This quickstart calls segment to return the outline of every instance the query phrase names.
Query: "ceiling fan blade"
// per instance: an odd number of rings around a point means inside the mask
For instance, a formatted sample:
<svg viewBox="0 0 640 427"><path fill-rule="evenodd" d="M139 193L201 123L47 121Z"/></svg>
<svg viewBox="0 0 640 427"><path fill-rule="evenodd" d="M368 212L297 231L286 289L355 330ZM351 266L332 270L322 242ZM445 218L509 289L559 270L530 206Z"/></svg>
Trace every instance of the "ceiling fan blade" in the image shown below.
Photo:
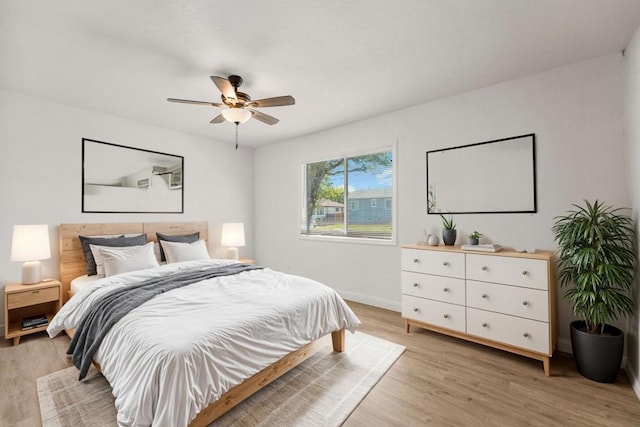
<svg viewBox="0 0 640 427"><path fill-rule="evenodd" d="M222 77L214 76L210 76L213 82L223 95L226 98L232 100L237 100L237 96L235 90L233 86L228 79Z"/></svg>
<svg viewBox="0 0 640 427"><path fill-rule="evenodd" d="M252 117L260 121L269 125L273 125L278 123L279 121L280 120L274 117L252 109L247 109L252 113Z"/></svg>
<svg viewBox="0 0 640 427"><path fill-rule="evenodd" d="M226 107L224 104L211 102L201 101L187 100L183 99L167 98L167 101L172 102L191 104L202 105L212 106L219 107Z"/></svg>
<svg viewBox="0 0 640 427"><path fill-rule="evenodd" d="M251 106L260 108L281 106L294 105L296 100L291 96L286 96L281 96L256 100L251 101Z"/></svg>
<svg viewBox="0 0 640 427"><path fill-rule="evenodd" d="M215 124L224 122L225 120L225 118L221 115L223 114L219 114L210 121L211 124Z"/></svg>

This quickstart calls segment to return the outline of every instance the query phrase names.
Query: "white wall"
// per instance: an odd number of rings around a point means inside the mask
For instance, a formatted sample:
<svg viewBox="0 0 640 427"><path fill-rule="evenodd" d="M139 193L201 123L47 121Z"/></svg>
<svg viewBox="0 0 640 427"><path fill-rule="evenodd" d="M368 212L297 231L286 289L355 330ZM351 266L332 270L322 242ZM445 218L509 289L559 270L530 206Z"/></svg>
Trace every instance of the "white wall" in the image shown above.
<svg viewBox="0 0 640 427"><path fill-rule="evenodd" d="M438 216L426 215L425 151L531 133L537 134L538 214L522 214L454 215L460 237L476 229L495 242L507 246L528 248L555 249L551 229L553 218L585 199L599 198L615 205L628 205L626 153L622 129L621 55L612 55L406 109L306 137L261 148L255 152L255 185L256 255L260 262L276 268L317 279L337 289L347 298L399 311L400 291L400 248L396 247L299 240L300 163L339 152L398 141L398 241L400 245L415 243L423 238L423 229L440 234L441 223ZM559 328L561 350L570 351L568 325L571 319L571 306L559 297ZM451 169L451 179L456 179L456 170Z"/></svg>
<svg viewBox="0 0 640 427"><path fill-rule="evenodd" d="M640 29L638 29L626 50L624 64L624 96L625 136L629 151L628 162L631 186L630 193L636 221L638 220L638 212L640 208L640 162L640 105ZM637 281L634 294L636 311L636 315L630 319L626 337L627 363L626 368L636 395L640 398L640 316L638 311L640 306L640 291ZM640 237L640 229L637 224L636 231Z"/></svg>
<svg viewBox="0 0 640 427"><path fill-rule="evenodd" d="M43 276L58 277L58 223L90 222L187 221L209 221L212 254L219 255L220 231L222 222L245 222L247 246L240 249L240 256L253 257L253 150L240 148L236 151L233 145L151 126L5 91L0 92L0 286L10 282L19 282L21 277L21 263L9 261L13 224L49 224L52 258L43 262ZM184 156L184 214L90 214L81 212L82 137L118 144ZM0 325L4 324L4 299L0 301Z"/></svg>

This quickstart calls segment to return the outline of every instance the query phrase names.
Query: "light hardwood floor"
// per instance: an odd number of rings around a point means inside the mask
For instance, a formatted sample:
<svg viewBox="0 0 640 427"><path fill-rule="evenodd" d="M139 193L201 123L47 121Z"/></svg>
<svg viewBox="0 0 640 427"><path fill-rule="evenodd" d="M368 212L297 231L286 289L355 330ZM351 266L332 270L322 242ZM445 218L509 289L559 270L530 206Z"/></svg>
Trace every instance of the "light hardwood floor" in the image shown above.
<svg viewBox="0 0 640 427"><path fill-rule="evenodd" d="M406 351L346 421L345 426L510 426L640 426L640 402L633 392L625 374L621 372L615 384L601 384L587 380L576 373L571 356L560 354L552 359L551 377L544 377L541 362L430 332L413 328L410 334L404 334L404 325L398 313L350 302L351 306L363 322L361 331L407 346ZM37 377L71 366L65 354L68 338L62 335L50 341L44 332L24 337L19 346L13 348L10 341L0 340L0 426L39 426L40 418L35 383Z"/></svg>

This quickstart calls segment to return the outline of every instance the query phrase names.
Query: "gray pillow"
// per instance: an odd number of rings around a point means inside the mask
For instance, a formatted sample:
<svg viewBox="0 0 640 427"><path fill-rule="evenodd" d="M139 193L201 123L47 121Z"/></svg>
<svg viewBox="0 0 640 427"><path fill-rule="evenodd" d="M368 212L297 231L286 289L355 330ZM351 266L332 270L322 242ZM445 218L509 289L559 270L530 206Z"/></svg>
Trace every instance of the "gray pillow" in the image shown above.
<svg viewBox="0 0 640 427"><path fill-rule="evenodd" d="M100 237L80 236L79 237L87 266L87 276L97 275L97 266L90 247L91 244L100 246L121 247L144 245L147 243L147 234L141 234L136 236L126 237L123 236L111 238Z"/></svg>
<svg viewBox="0 0 640 427"><path fill-rule="evenodd" d="M182 235L169 235L157 232L156 233L157 239L160 247L161 261L166 263L166 258L161 242L163 241L185 243L192 243L199 240L199 231L192 234Z"/></svg>

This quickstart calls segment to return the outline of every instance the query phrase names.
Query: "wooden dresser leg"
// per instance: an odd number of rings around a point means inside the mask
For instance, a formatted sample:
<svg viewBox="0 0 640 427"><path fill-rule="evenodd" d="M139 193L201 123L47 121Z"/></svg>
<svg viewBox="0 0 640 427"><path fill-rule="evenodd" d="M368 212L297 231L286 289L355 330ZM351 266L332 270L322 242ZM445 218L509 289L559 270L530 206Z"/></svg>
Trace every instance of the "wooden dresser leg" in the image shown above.
<svg viewBox="0 0 640 427"><path fill-rule="evenodd" d="M408 333L410 332L410 324L408 319L405 319L405 332Z"/></svg>
<svg viewBox="0 0 640 427"><path fill-rule="evenodd" d="M343 352L345 347L345 331L346 330L342 329L337 331L332 332L332 338L333 350L336 352Z"/></svg>
<svg viewBox="0 0 640 427"><path fill-rule="evenodd" d="M543 357L543 364L545 376L549 377L550 375L550 358L548 357Z"/></svg>
<svg viewBox="0 0 640 427"><path fill-rule="evenodd" d="M19 344L20 340L21 337L19 336L13 338L13 345L16 346Z"/></svg>

